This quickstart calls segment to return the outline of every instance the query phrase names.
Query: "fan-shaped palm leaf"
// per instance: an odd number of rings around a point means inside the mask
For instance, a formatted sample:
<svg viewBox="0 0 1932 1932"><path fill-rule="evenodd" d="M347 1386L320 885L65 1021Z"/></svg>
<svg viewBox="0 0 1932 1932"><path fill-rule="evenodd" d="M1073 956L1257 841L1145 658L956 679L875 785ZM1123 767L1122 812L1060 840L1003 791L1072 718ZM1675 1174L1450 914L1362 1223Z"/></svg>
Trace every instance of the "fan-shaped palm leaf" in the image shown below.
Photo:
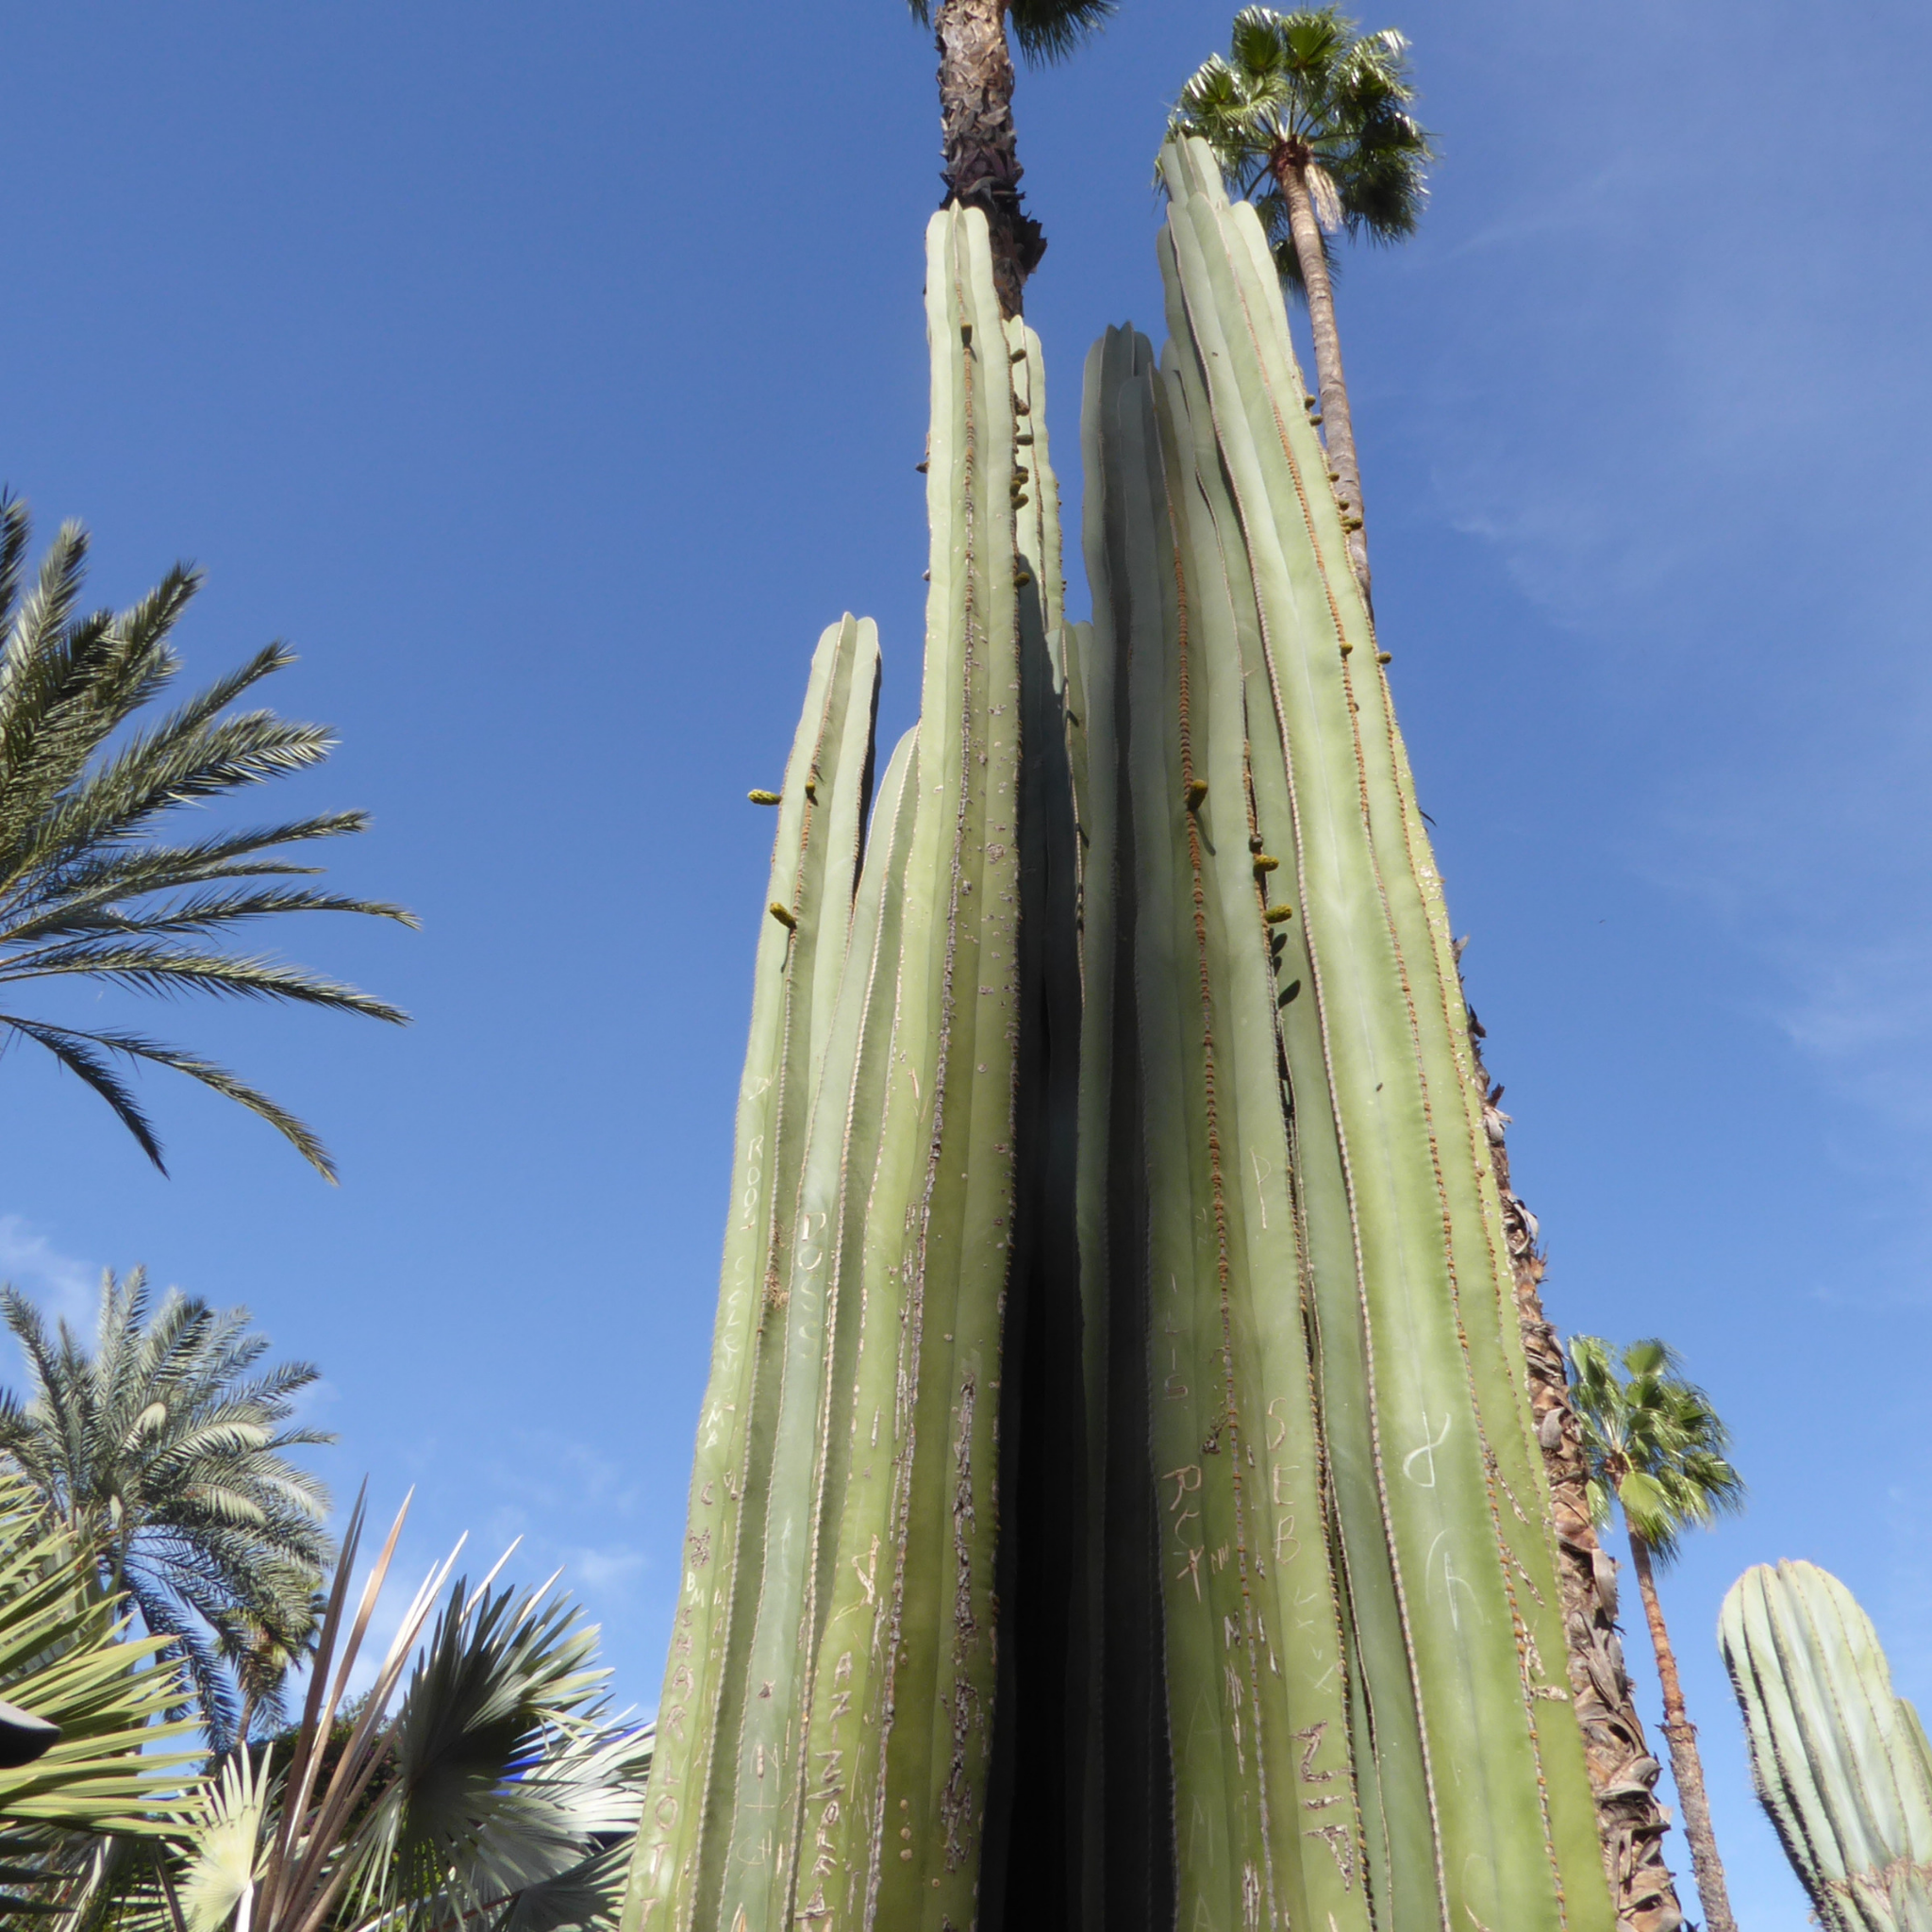
<svg viewBox="0 0 1932 1932"><path fill-rule="evenodd" d="M1389 244L1414 232L1426 200L1431 141L1410 111L1415 100L1405 37L1393 28L1362 35L1336 5L1286 12L1260 6L1245 8L1233 20L1228 56L1213 55L1185 82L1170 120L1170 134L1200 137L1213 147L1231 193L1252 199L1261 218L1279 275L1308 306L1324 428L1331 472L1349 529L1351 556L1366 594L1369 581L1359 474L1332 293L1335 234Z"/></svg>
<svg viewBox="0 0 1932 1932"><path fill-rule="evenodd" d="M364 1519L358 1500L330 1590L302 1721L292 1735L225 1778L190 1821L168 1868L137 1874L114 1923L122 1932L227 1932L244 1910L252 1932L377 1932L377 1928L540 1932L614 1925L629 1840L636 1828L652 1747L651 1729L609 1721L592 1630L548 1588L524 1592L449 1582L455 1553L433 1573L407 1608L364 1699L351 1709L343 1703L404 1524L400 1513L352 1611L348 1586ZM182 1911L179 1924L169 1920L168 1885Z"/></svg>

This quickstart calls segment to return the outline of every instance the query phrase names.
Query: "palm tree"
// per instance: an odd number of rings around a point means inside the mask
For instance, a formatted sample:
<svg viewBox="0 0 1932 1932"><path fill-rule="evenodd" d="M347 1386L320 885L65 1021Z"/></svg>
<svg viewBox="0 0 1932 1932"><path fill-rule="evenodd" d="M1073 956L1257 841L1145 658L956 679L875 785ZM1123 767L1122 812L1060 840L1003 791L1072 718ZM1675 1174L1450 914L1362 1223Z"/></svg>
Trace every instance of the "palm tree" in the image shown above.
<svg viewBox="0 0 1932 1932"><path fill-rule="evenodd" d="M1426 165L1434 157L1428 136L1408 112L1414 99L1404 36L1392 28L1362 36L1334 5L1285 13L1264 7L1245 8L1233 22L1230 55L1211 57L1186 83L1170 121L1170 133L1199 136L1213 147L1232 193L1255 200L1284 282L1305 297L1310 317L1320 405L1331 475L1349 532L1350 558L1366 597L1369 580L1359 472L1334 308L1330 237L1340 231L1388 244L1413 233L1426 199Z"/></svg>
<svg viewBox="0 0 1932 1932"><path fill-rule="evenodd" d="M994 279L1004 314L1011 318L1022 313L1024 284L1042 257L1047 243L1040 224L1024 211L1011 105L1015 75L1007 30L1008 14L1023 55L1034 65L1061 59L1113 13L1115 0L909 0L912 14L922 25L937 22L945 193L941 205L978 207L989 221Z"/></svg>
<svg viewBox="0 0 1932 1932"><path fill-rule="evenodd" d="M296 1395L319 1377L312 1364L292 1361L257 1370L271 1342L252 1328L246 1308L219 1311L173 1289L155 1306L140 1268L120 1282L107 1274L92 1353L60 1322L56 1341L34 1305L10 1285L0 1287L0 1314L25 1354L32 1391L26 1401L0 1391L0 1451L34 1489L43 1514L92 1554L103 1592L129 1597L149 1635L170 1641L186 1667L210 1743L225 1751L251 1726L280 1723L280 1686L291 1662L310 1649L317 1620L316 1593L330 1556L327 1486L286 1457L289 1449L334 1441L325 1431L287 1426Z"/></svg>
<svg viewBox="0 0 1932 1932"><path fill-rule="evenodd" d="M404 1013L357 989L263 956L226 951L217 942L265 917L290 912L343 911L415 924L401 908L281 882L317 875L322 868L293 864L278 848L363 830L367 815L344 810L165 841L154 836L167 813L322 763L334 743L325 727L288 722L264 709L226 712L243 692L294 658L275 642L154 724L122 732L179 672L168 636L203 581L198 571L179 564L141 602L122 613L80 610L89 539L78 524L63 525L42 562L34 590L23 595L30 526L24 504L0 494L0 983L78 977L151 994L194 992L311 1005L401 1023ZM159 1141L116 1063L146 1061L182 1072L266 1119L330 1180L335 1173L325 1149L302 1121L218 1064L139 1034L0 1012L0 1043L16 1037L40 1044L108 1102L153 1162L165 1171Z"/></svg>
<svg viewBox="0 0 1932 1932"><path fill-rule="evenodd" d="M1745 1485L1725 1456L1729 1434L1704 1391L1683 1378L1677 1354L1658 1339L1634 1341L1618 1356L1598 1337L1572 1338L1573 1404L1583 1431L1591 1513L1600 1526L1608 1524L1613 1501L1621 1506L1656 1657L1664 1708L1664 1724L1695 1880L1710 1932L1736 1932L1707 1806L1694 1727L1689 1719L1653 1571L1675 1558L1684 1532L1742 1508Z"/></svg>
<svg viewBox="0 0 1932 1932"><path fill-rule="evenodd" d="M0 1692L56 1732L26 1762L10 1754L0 1769L0 1911L22 1923L47 1904L46 1892L91 1854L100 1833L137 1840L168 1834L182 1821L181 1773L193 1755L180 1750L188 1725L165 1723L163 1713L177 1692L173 1671L156 1665L163 1640L127 1638L125 1608L94 1588L92 1561L61 1528L44 1522L30 1486L18 1476L0 1475Z"/></svg>
<svg viewBox="0 0 1932 1932"><path fill-rule="evenodd" d="M454 1552L415 1594L362 1699L343 1702L403 1526L399 1516L353 1611L347 1592L363 1516L359 1501L343 1540L300 1724L259 1753L240 1752L223 1763L170 1849L104 1874L90 1908L126 1932L391 1932L404 1924L436 1932L488 1926L506 1932L614 1927L653 1749L653 1729L611 1715L593 1627L548 1586L524 1592L451 1580Z"/></svg>

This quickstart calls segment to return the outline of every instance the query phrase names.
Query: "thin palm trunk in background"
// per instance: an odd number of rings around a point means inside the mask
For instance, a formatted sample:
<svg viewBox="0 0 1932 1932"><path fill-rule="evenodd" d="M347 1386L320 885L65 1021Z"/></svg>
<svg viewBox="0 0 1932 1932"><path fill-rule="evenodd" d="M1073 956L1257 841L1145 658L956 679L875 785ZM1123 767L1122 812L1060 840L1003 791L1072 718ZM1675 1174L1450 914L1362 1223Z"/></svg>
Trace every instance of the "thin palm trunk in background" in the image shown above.
<svg viewBox="0 0 1932 1932"><path fill-rule="evenodd" d="M1669 1745L1673 1774L1683 1812L1684 1831L1690 1853L1693 1874L1706 1917L1707 1932L1736 1932L1710 1817L1694 1726L1689 1720L1674 1657L1657 1591L1650 1547L1642 1534L1633 1525L1628 1527L1631 1555L1656 1658L1664 1712L1662 1728Z"/></svg>
<svg viewBox="0 0 1932 1932"><path fill-rule="evenodd" d="M1273 167L1287 207L1308 308L1328 468L1346 529L1349 559L1366 600L1371 594L1359 473L1324 245L1308 182L1306 161L1284 152Z"/></svg>
<svg viewBox="0 0 1932 1932"><path fill-rule="evenodd" d="M1014 68L1008 38L1006 0L945 0L938 11L939 78L947 203L978 208L987 216L995 287L1004 315L1010 319L1022 313L1024 284L1045 252L1045 238L1039 223L1023 212L1019 184L1022 175L1012 113Z"/></svg>
<svg viewBox="0 0 1932 1932"><path fill-rule="evenodd" d="M1695 1743L1656 1589L1654 1568L1674 1558L1685 1531L1742 1507L1745 1484L1727 1457L1728 1433L1707 1393L1685 1378L1676 1354L1657 1338L1638 1341L1614 1353L1601 1338L1579 1335L1570 1338L1571 1400L1588 1469L1587 1496L1590 1515L1600 1530L1620 1505L1658 1668L1667 1737L1696 1882L1710 1932L1734 1932Z"/></svg>

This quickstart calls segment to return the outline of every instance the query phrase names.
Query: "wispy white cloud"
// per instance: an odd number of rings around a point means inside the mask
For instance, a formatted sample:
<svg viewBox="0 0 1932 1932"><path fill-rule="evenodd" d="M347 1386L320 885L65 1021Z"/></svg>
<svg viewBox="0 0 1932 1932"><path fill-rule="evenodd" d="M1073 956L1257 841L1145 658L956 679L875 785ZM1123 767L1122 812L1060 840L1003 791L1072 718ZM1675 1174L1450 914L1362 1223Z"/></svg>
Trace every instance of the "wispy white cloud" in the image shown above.
<svg viewBox="0 0 1932 1932"><path fill-rule="evenodd" d="M602 1547L577 1547L567 1552L569 1574L576 1579L587 1595L625 1598L648 1567L648 1560L642 1551L624 1544Z"/></svg>
<svg viewBox="0 0 1932 1932"><path fill-rule="evenodd" d="M83 1333L91 1329L98 1302L101 1269L92 1263L58 1249L46 1235L19 1214L0 1214L0 1279L8 1280L38 1302L50 1319L64 1320Z"/></svg>

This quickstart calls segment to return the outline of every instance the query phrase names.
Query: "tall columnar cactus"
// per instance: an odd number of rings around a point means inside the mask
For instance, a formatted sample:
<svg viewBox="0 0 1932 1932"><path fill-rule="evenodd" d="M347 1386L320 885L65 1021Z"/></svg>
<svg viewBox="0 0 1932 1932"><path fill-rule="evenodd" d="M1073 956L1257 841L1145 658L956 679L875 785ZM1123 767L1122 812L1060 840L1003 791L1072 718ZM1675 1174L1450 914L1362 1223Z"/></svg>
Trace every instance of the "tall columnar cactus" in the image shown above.
<svg viewBox="0 0 1932 1932"><path fill-rule="evenodd" d="M1547 1490L1532 1432L1507 1241L1439 880L1256 216L1229 206L1204 150L1167 150L1169 349L1111 330L1090 359L1082 425L1091 625L1066 623L1038 341L999 315L981 215L949 210L928 229L930 590L920 724L892 756L858 863L871 767L871 628L849 621L825 634L782 794L739 1123L733 1208L653 1781L633 1867L625 1932L1607 1932L1611 1923L1565 1664Z"/></svg>
<svg viewBox="0 0 1932 1932"><path fill-rule="evenodd" d="M1932 1757L1916 1710L1892 1691L1889 1667L1873 1624L1843 1583L1810 1563L1786 1561L1747 1571L1726 1595L1720 1616L1719 1641L1745 1722L1757 1793L1823 1924L1832 1932L1932 1932Z"/></svg>
<svg viewBox="0 0 1932 1932"><path fill-rule="evenodd" d="M758 1600L779 1360L772 1318L790 1269L804 1141L851 915L878 672L875 627L847 619L824 632L814 657L805 708L787 768L755 973L753 1015L737 1119L735 1158L709 1384L701 1410L675 1631L658 1721L665 1770L654 1782L644 1838L662 1872L686 1874L694 1905L700 1885L716 1883L706 1823L712 1782L727 1788L734 1765L728 1740L741 1718L745 1658Z"/></svg>
<svg viewBox="0 0 1932 1932"><path fill-rule="evenodd" d="M1117 338L1090 370L1090 442L1099 443L1108 542L1095 564L1095 654L1109 640L1133 809L1136 976L1149 1224L1150 1408L1157 1456L1179 1924L1255 1910L1297 1922L1289 1872L1307 1887L1365 1870L1378 1926L1606 1926L1611 1920L1563 1663L1546 1491L1531 1433L1506 1248L1441 891L1319 442L1307 420L1275 280L1252 210L1229 208L1206 151L1180 145L1162 157L1173 203L1162 248L1172 341L1158 372L1143 346ZM1292 1782L1276 1768L1289 1712L1303 1744ZM1218 1652L1211 1678L1200 1626L1212 1604ZM1291 1345L1307 1316L1312 1376ZM1313 1857L1310 1835L1334 1828L1331 1856Z"/></svg>
<svg viewBox="0 0 1932 1932"><path fill-rule="evenodd" d="M824 639L783 793L740 1113L734 1201L654 1774L625 1920L632 1927L775 1928L794 1924L962 1926L974 1922L994 1726L1003 1324L1016 1230L1016 1078L1022 1032L1019 948L1022 658L1058 608L1058 508L1043 445L1025 425L1038 378L1037 342L1000 318L981 215L946 211L928 229L927 318L934 373L927 488L933 540L922 719L889 765L854 901L854 861L871 759L872 627L845 622ZM1039 881L1070 908L1071 880Z"/></svg>

